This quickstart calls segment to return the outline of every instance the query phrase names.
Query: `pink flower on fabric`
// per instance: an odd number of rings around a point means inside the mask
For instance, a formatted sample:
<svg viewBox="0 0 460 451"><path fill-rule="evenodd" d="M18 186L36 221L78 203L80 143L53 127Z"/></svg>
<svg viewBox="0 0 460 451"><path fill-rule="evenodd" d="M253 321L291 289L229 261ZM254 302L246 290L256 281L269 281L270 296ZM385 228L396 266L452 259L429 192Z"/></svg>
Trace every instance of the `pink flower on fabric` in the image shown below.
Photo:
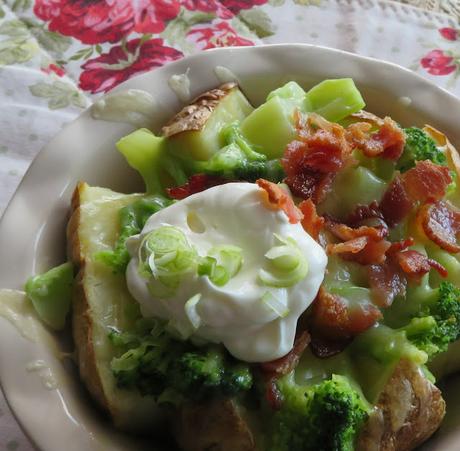
<svg viewBox="0 0 460 451"><path fill-rule="evenodd" d="M50 63L47 67L41 68L41 71L47 74L49 74L54 73L60 77L64 76L65 75L65 71L62 67L58 66L57 65L52 63L51 65Z"/></svg>
<svg viewBox="0 0 460 451"><path fill-rule="evenodd" d="M423 68L427 69L427 72L433 75L447 75L453 72L457 69L457 65L456 65L453 57L439 49L436 49L429 52L426 56L422 58L420 62Z"/></svg>
<svg viewBox="0 0 460 451"><path fill-rule="evenodd" d="M86 44L95 44L107 42L116 43L132 31L143 33L157 33L163 31L166 22L173 19L179 14L180 8L179 0L84 0L36 0L34 6L35 15L48 23L48 30L73 37Z"/></svg>
<svg viewBox="0 0 460 451"><path fill-rule="evenodd" d="M187 34L187 38L195 43L199 49L204 50L218 47L239 46L250 46L255 44L251 41L238 35L228 22L218 22L218 23L207 27L205 26L193 27Z"/></svg>
<svg viewBox="0 0 460 451"><path fill-rule="evenodd" d="M449 27L445 27L438 30L441 35L442 36L446 39L450 41L455 41L458 39L459 35L459 34L458 30Z"/></svg>
<svg viewBox="0 0 460 451"><path fill-rule="evenodd" d="M127 42L124 49L121 45L112 47L109 52L87 61L82 66L83 71L80 75L79 82L80 89L93 93L106 92L136 74L142 73L163 65L168 62L173 61L183 56L182 52L170 47L164 45L162 39L154 39L144 42L139 39L134 39Z"/></svg>
<svg viewBox="0 0 460 451"><path fill-rule="evenodd" d="M187 10L192 11L198 11L206 13L215 13L219 18L224 19L229 19L235 16L230 10L226 8L221 1L217 0L182 0L181 3Z"/></svg>

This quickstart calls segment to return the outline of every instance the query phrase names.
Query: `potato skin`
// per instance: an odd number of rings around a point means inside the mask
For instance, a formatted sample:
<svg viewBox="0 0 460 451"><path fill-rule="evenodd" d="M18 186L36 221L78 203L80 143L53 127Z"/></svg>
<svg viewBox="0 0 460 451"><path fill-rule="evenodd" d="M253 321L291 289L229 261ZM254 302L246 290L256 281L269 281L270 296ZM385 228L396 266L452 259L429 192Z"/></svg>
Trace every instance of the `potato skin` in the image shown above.
<svg viewBox="0 0 460 451"><path fill-rule="evenodd" d="M238 408L236 402L230 399L215 399L209 402L198 404L188 404L181 408L177 415L172 421L174 435L181 448L186 451L257 451L253 435Z"/></svg>
<svg viewBox="0 0 460 451"><path fill-rule="evenodd" d="M404 359L399 363L381 395L374 412L369 418L362 431L357 444L357 451L410 451L426 441L438 428L445 414L445 403L438 388L432 384L415 364Z"/></svg>
<svg viewBox="0 0 460 451"><path fill-rule="evenodd" d="M200 131L205 125L207 121L222 99L228 95L233 90L238 87L236 83L230 82L224 84L217 88L208 91L195 98L190 104L186 106L174 116L170 120L162 129L163 136L168 137L187 131Z"/></svg>
<svg viewBox="0 0 460 451"><path fill-rule="evenodd" d="M67 231L67 235L68 255L78 271L77 275L75 279L72 300L72 330L80 376L91 394L103 410L110 412L109 402L104 392L103 386L97 366L92 339L93 335L92 326L92 319L90 313L90 309L84 287L85 269L84 259L81 253L81 248L79 238L78 229L80 222L80 212L79 208L82 202L82 198L86 184L79 182L73 194L71 202L71 217L68 224Z"/></svg>

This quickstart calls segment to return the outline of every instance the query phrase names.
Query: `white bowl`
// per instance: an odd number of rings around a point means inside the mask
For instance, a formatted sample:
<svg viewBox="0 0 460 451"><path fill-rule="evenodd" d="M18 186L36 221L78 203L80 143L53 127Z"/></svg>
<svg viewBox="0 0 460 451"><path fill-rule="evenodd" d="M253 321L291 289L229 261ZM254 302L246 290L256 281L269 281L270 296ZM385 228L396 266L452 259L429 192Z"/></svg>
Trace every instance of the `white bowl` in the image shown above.
<svg viewBox="0 0 460 451"><path fill-rule="evenodd" d="M137 88L150 92L157 103L157 113L152 122L153 130L158 131L163 123L181 107L181 102L167 84L171 76L189 71L192 97L220 83L214 72L216 66L228 67L237 77L244 92L254 104L259 104L270 90L289 80L295 80L306 88L326 78L352 77L364 96L368 110L380 115L388 115L405 125L420 125L429 123L445 132L454 143L460 144L460 100L408 70L392 64L331 49L307 45L290 44L255 47L217 49L194 55L125 82L115 89ZM114 142L133 128L129 125L93 120L87 110L50 142L35 159L0 222L0 288L21 288L29 275L45 270L65 259L65 229L72 190L79 180L125 192L140 190L142 186L139 176L129 169L114 147ZM0 381L8 401L20 423L39 449L48 451L139 450L144 447L137 442L116 432L97 412L79 382L74 370L56 358L48 346L28 341L7 321L0 317ZM448 416L441 430L424 448L448 451L460 449L460 401L456 402L455 389L460 386L452 380L447 386ZM37 359L44 359L58 379L58 389L46 390L38 376L25 370L27 363Z"/></svg>

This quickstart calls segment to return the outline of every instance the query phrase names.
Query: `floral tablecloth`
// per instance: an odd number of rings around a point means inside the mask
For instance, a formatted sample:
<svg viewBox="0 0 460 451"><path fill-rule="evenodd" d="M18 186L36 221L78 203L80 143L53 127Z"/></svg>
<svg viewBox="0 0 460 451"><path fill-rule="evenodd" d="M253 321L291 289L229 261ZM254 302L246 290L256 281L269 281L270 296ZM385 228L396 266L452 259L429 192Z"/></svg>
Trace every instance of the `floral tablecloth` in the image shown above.
<svg viewBox="0 0 460 451"><path fill-rule="evenodd" d="M454 13L460 14L458 2L450 0L409 0L405 2L452 12L450 16L389 1L365 0L96 0L0 0L0 216L32 159L43 145L67 123L72 120L97 97L132 76L155 68L191 53L216 47L288 42L302 42L325 45L396 62L417 72L460 96L460 28ZM33 450L31 446L18 427L0 393L0 450Z"/></svg>

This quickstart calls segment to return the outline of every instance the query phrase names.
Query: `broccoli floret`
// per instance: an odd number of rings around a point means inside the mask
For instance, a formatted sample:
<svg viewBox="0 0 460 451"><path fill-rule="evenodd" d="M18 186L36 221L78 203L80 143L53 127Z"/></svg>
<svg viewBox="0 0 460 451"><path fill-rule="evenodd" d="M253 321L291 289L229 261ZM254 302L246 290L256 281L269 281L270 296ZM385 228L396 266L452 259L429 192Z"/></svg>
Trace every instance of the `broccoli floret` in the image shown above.
<svg viewBox="0 0 460 451"><path fill-rule="evenodd" d="M352 388L347 378L343 376L335 375L319 384L308 387L299 386L293 381L293 376L289 375L278 383L284 399L281 410L273 415L271 434L269 446L269 451L350 451L354 449L354 442L362 425L369 413L369 407L358 392Z"/></svg>
<svg viewBox="0 0 460 451"><path fill-rule="evenodd" d="M138 200L127 206L120 209L119 214L120 231L117 241L113 250L98 252L95 256L96 259L111 267L114 273L123 273L128 265L130 257L125 245L126 241L129 237L139 233L142 229L150 216L164 208L172 204L172 200L168 199L161 195L151 195Z"/></svg>
<svg viewBox="0 0 460 451"><path fill-rule="evenodd" d="M431 303L422 314L427 316L413 318L408 325L402 328L406 333L407 337L420 349L426 352L430 358L439 353L446 351L449 344L454 341L460 338L460 289L449 282L442 282L438 289L438 296L434 303Z"/></svg>
<svg viewBox="0 0 460 451"><path fill-rule="evenodd" d="M260 178L264 178L273 182L277 183L283 180L285 174L279 159L267 160L266 155L257 152L249 142L242 135L236 122L228 126L222 130L222 139L227 144L207 161L203 162L194 162L192 165L192 171L196 173L200 172L233 180L242 180L253 182Z"/></svg>
<svg viewBox="0 0 460 451"><path fill-rule="evenodd" d="M253 382L253 375L248 365L234 361L223 348L216 346L197 348L188 342L182 342L174 339L166 332L164 326L157 324L148 334L110 332L109 337L115 348L119 350L120 356L113 359L111 363L112 372L120 388L131 389L137 389L144 395L162 396L165 391L169 392L168 399L172 393L177 393L189 399L201 399L211 395L232 396L251 389Z"/></svg>
<svg viewBox="0 0 460 451"><path fill-rule="evenodd" d="M443 152L437 148L434 140L430 137L421 129L414 127L409 128L405 128L404 131L406 138L406 143L402 154L397 164L396 168L402 172L404 172L415 166L415 161L430 160L437 165L447 165L447 160Z"/></svg>

